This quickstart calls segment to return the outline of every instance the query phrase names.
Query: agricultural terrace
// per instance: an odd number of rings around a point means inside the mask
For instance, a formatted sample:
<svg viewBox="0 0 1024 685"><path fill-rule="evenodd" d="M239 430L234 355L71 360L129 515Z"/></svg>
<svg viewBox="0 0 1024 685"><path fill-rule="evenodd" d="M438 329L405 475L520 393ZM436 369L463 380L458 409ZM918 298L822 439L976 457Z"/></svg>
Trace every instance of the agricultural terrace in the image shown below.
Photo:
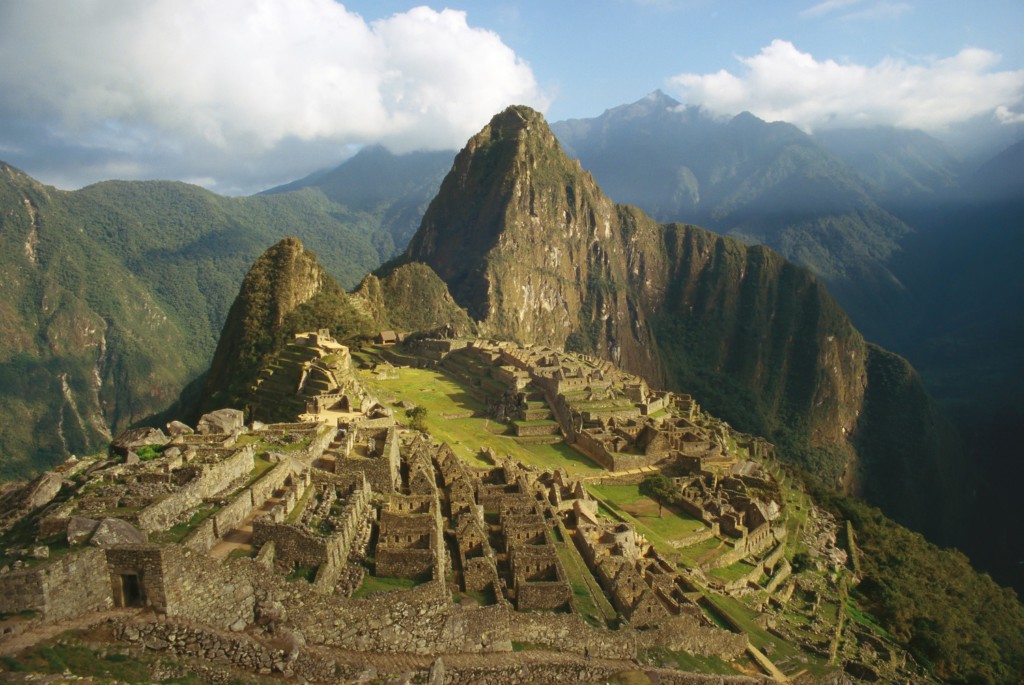
<svg viewBox="0 0 1024 685"><path fill-rule="evenodd" d="M545 469L566 469L571 475L594 475L605 473L602 468L564 443L538 444L517 440L512 433L512 425L484 417L488 408L469 394L459 382L439 371L398 366L390 377L380 378L367 368L359 371L360 381L383 402L394 407L398 420L404 418L398 405L403 402L410 402L427 410L425 421L427 430L435 439L447 443L459 457L476 466L490 466L478 457L482 450L491 449L499 456L508 456L523 463Z"/></svg>

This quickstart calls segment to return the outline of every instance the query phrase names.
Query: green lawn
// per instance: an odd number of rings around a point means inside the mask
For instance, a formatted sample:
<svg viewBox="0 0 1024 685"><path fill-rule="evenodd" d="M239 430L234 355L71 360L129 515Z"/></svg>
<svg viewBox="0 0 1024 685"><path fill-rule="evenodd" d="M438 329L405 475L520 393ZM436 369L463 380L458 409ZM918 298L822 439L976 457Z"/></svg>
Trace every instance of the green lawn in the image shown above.
<svg viewBox="0 0 1024 685"><path fill-rule="evenodd" d="M700 564L711 560L732 548L720 539L713 537L696 544L679 549L679 553L680 557L685 564L691 567L699 566Z"/></svg>
<svg viewBox="0 0 1024 685"><path fill-rule="evenodd" d="M477 457L482 447L493 449L499 457L508 456L527 464L547 469L564 468L572 474L590 474L601 473L603 469L565 444L522 444L509 435L494 434L497 429L506 430L508 426L492 420L477 417L444 418L470 411L482 414L486 407L470 395L460 383L441 372L427 369L397 368L398 378L391 380L377 379L365 370L360 373L361 381L385 403L408 401L428 409L425 424L432 437L449 444L458 456L475 465L488 466ZM396 409L399 420L405 420L401 409Z"/></svg>
<svg viewBox="0 0 1024 685"><path fill-rule="evenodd" d="M706 525L702 521L679 509L664 507L660 516L658 502L640 494L638 483L627 485L592 485L588 488L606 501L612 503L630 515L641 525L674 546L673 541L685 538L705 529Z"/></svg>
<svg viewBox="0 0 1024 685"><path fill-rule="evenodd" d="M710 571L710 575L726 582L735 581L749 574L756 568L752 565L743 561L740 561L731 565L714 569Z"/></svg>

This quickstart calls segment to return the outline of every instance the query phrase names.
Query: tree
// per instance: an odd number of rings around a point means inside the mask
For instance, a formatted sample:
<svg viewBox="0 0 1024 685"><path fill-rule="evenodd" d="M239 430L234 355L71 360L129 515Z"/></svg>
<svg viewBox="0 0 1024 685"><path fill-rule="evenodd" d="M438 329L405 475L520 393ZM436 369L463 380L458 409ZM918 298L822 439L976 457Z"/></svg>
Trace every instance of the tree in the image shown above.
<svg viewBox="0 0 1024 685"><path fill-rule="evenodd" d="M426 418L428 411L425 407L417 406L406 410L405 414L410 420L410 426L416 430L426 432Z"/></svg>
<svg viewBox="0 0 1024 685"><path fill-rule="evenodd" d="M674 490L672 481L661 472L646 476L639 486L639 493L656 501L659 506L659 517L662 517L664 502L672 502L674 498Z"/></svg>

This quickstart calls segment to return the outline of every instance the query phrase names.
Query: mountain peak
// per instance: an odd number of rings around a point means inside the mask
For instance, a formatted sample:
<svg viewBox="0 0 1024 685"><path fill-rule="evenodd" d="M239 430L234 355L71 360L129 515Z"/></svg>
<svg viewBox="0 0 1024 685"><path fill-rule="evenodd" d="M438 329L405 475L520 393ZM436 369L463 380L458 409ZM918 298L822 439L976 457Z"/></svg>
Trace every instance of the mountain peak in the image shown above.
<svg viewBox="0 0 1024 685"><path fill-rule="evenodd" d="M227 316L207 379L202 405L207 409L243 403L259 369L298 330L330 329L339 339L354 332L366 332L365 316L354 310L347 295L319 263L315 254L306 248L298 237L286 237L266 250L254 263L244 278L238 294Z"/></svg>

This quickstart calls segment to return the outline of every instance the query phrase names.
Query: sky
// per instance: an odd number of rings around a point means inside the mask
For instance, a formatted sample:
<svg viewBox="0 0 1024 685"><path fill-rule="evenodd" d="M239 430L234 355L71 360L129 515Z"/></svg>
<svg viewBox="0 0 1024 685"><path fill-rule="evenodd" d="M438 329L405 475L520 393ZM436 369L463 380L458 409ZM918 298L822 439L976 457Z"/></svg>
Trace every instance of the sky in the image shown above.
<svg viewBox="0 0 1024 685"><path fill-rule="evenodd" d="M174 179L195 183L224 194L249 194L337 164L364 145L379 143L394 151L456 149L508 104L526 104L541 110L549 121L593 117L659 89L683 103L726 117L748 110L764 119L788 121L809 132L834 127L889 125L923 130L951 141L971 130L1024 132L1024 1L775 0L499 0L422 4L392 0L102 0L0 0L0 158L46 183L69 190L104 179Z"/></svg>

